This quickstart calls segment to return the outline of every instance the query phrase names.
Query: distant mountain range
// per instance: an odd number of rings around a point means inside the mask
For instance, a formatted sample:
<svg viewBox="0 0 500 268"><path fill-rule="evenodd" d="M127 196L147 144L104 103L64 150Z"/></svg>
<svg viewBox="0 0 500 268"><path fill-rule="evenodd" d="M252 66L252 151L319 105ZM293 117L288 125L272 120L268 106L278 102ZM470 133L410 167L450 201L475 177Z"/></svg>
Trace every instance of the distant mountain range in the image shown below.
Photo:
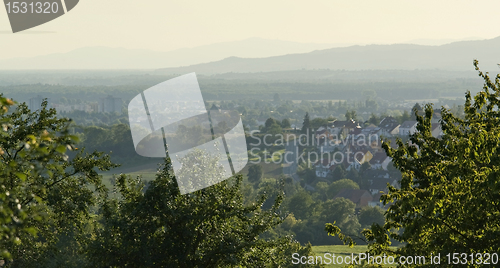
<svg viewBox="0 0 500 268"><path fill-rule="evenodd" d="M179 74L191 72L196 72L204 75L227 73L248 73L299 70L316 70L320 69L341 70L394 70L437 69L451 71L473 71L473 60L478 59L482 70L498 73L500 69L497 64L500 63L500 37L492 39L475 41L463 41L437 46L431 46L404 44L354 46L313 51L309 53L286 55L255 59L234 57L230 57L219 61L177 68L168 68L157 70L157 73L168 74Z"/></svg>
<svg viewBox="0 0 500 268"><path fill-rule="evenodd" d="M102 47L87 47L76 49L67 53L62 53L52 54L28 58L22 58L0 59L0 70L8 70L25 69L38 70L57 69L61 70L76 69L153 69L169 67L187 66L189 65L220 60L228 57L235 56L246 58L266 57L296 53L304 53L316 50L349 45L350 44L326 44L302 43L256 38L250 38L244 40L219 43L191 48L184 48L167 52L163 52L140 49L133 49Z"/></svg>
<svg viewBox="0 0 500 268"><path fill-rule="evenodd" d="M436 46L406 44L349 46L340 44L311 44L254 38L238 41L221 43L191 48L186 48L168 52L160 52L148 50L100 47L80 48L67 53L53 54L28 58L17 58L0 60L0 70L8 70L29 69L33 70L110 69L156 69L155 74L182 74L192 72L207 75L230 73L250 73L283 71L328 69L333 70L392 70L439 69L449 71L473 71L472 63L473 59L479 59L481 69L496 73L500 71L497 65L500 61L500 37L492 39L469 41L462 41Z"/></svg>

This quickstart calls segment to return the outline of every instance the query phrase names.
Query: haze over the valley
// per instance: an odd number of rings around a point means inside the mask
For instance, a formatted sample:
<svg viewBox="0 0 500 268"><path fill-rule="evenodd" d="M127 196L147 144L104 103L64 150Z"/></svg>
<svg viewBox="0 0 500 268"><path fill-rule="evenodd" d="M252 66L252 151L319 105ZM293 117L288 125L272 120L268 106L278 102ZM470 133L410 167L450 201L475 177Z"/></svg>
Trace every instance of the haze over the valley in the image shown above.
<svg viewBox="0 0 500 268"><path fill-rule="evenodd" d="M98 47L83 48L68 52L30 58L19 58L0 60L0 69L7 70L20 70L24 69L39 70L124 69L159 69L156 73L169 74L174 74L194 72L207 75L226 73L246 73L325 69L338 70L396 70L435 69L451 71L472 71L472 60L479 59L483 70L495 71L500 60L500 37L487 40L461 41L436 46L408 44L348 46L342 47L336 47L330 44L316 44L300 43L254 38L244 40L237 42L229 42L167 52L133 49Z"/></svg>
<svg viewBox="0 0 500 268"><path fill-rule="evenodd" d="M500 8L500 1L494 0L475 1L461 0L428 0L416 1L382 0L378 1L348 0L337 1L321 0L310 2L297 0L283 1L270 1L258 0L247 2L217 0L211 1L159 1L86 0L82 2L67 15L29 30L12 34L6 12L0 11L0 70L29 69L145 69L168 68L220 61L229 57L247 58L284 57L289 64L288 54L302 54L320 50L358 45L414 44L436 46L459 41L492 39L499 36L500 17L497 13ZM295 62L293 68L336 68L344 60L335 60L332 66L314 61L309 63ZM284 68L272 60L256 60L274 66L262 66L262 70L280 70ZM388 59L387 68L406 66ZM226 71L257 71L261 69L237 67L239 69ZM468 53L464 59L469 63L471 57ZM370 47L359 47L359 53ZM448 61L443 67L457 63ZM357 66L358 70L371 66ZM352 68L347 65L343 69Z"/></svg>

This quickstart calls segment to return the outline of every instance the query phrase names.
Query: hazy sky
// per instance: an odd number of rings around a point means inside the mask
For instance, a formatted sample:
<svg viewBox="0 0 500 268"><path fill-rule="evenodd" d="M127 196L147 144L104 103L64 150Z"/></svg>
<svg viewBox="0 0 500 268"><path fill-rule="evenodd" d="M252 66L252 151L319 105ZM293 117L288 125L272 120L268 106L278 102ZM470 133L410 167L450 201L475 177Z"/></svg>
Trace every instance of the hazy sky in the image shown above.
<svg viewBox="0 0 500 268"><path fill-rule="evenodd" d="M16 57L41 55L58 52L66 52L80 47L93 46L102 46L147 49L165 51L186 47L192 47L214 43L239 40L254 37L309 43L395 43L418 39L459 39L473 37L485 39L500 36L500 0L481 1L463 0L341 0L255 0L249 1L233 0L82 0L77 6L67 14L55 20L25 32L12 34L5 9L0 9L0 59Z"/></svg>

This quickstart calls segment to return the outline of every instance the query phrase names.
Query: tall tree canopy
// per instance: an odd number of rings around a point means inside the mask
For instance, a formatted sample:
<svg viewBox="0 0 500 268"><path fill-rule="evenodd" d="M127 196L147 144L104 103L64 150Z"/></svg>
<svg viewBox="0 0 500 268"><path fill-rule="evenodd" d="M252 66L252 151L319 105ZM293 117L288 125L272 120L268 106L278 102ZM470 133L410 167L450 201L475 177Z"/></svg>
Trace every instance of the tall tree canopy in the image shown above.
<svg viewBox="0 0 500 268"><path fill-rule="evenodd" d="M248 168L248 180L253 183L258 182L262 179L263 173L262 166L257 164L258 165L253 165Z"/></svg>
<svg viewBox="0 0 500 268"><path fill-rule="evenodd" d="M169 158L165 159L164 167L158 171L156 179L145 185L140 178L133 179L124 175L118 177L115 191L112 195L103 184L99 173L117 166L109 161L109 156L97 152L86 154L75 146L79 137L70 134L70 119L57 118L55 110L46 108L46 100L39 111L32 112L23 104L7 114L14 101L0 97L0 259L8 268L25 267L289 267L292 262L292 254L314 255L310 246L304 248L289 235L266 240L260 236L281 222L285 216L279 209L283 196L280 186L272 188L254 202L244 201L240 189L242 179L240 175L199 191L184 195L180 194ZM193 166L204 167L211 171L199 175L208 180L215 180L225 173L218 165L218 160L196 151L183 157L187 162L179 172L193 172ZM266 210L265 201L270 204Z"/></svg>
<svg viewBox="0 0 500 268"><path fill-rule="evenodd" d="M307 129L311 128L310 118L308 113L307 111L304 117L303 123L301 131L303 133L307 133Z"/></svg>
<svg viewBox="0 0 500 268"><path fill-rule="evenodd" d="M1 98L2 108L0 114L1 127L0 132L0 256L8 260L14 259L14 267L32 267L41 258L54 253L54 246L60 235L81 229L90 215L90 208L95 205L98 197L106 191L96 170L108 170L116 166L109 161L109 156L99 153L85 154L82 150L74 147L79 138L69 133L70 119L58 119L54 109L46 109L48 102L44 101L39 111L30 112L25 104L21 104L11 112L7 113L9 106L14 105L12 101Z"/></svg>
<svg viewBox="0 0 500 268"><path fill-rule="evenodd" d="M386 223L382 226L372 225L371 230L365 230L364 234L369 242L372 254L388 253L403 256L427 256L440 254L443 259L449 253L465 253L467 262L463 267L483 266L479 262L485 258L481 253L498 253L500 249L500 159L499 151L500 145L500 74L493 83L487 74L480 71L476 60L474 66L484 80L484 88L473 97L467 92L463 119L452 114L445 108L441 109L442 118L440 122L442 137L433 138L431 121L433 114L433 107L429 104L425 106L425 114L417 116L417 132L410 136L409 142L397 141L398 147L394 149L386 142L382 146L393 160L394 166L402 172L401 188L389 187L389 193L381 197L385 204L391 204L385 215ZM395 250L389 250L390 238L401 242L405 245ZM325 227L330 234L339 234L339 228L330 224ZM454 266L442 260L439 267Z"/></svg>
<svg viewBox="0 0 500 268"><path fill-rule="evenodd" d="M102 220L96 225L97 233L89 249L89 256L94 267L238 267L265 267L269 265L289 265L291 261L291 254L296 250L312 254L311 250L300 246L289 237L268 241L258 237L283 220L278 210L283 197L279 192L274 198L274 204L268 211L261 208L267 199L265 195L251 205L244 205L243 197L240 191L242 176L238 175L234 178L186 195L180 195L169 158L167 158L162 169L158 173L155 180L146 185L139 180L122 175L118 178L117 189L123 198L113 198L106 200L102 207ZM195 151L182 158L181 162L189 158L190 165L216 166L219 160L204 156L204 151ZM222 174L205 174L208 179L217 177ZM192 163L193 158L199 162ZM211 169L216 173L218 169Z"/></svg>

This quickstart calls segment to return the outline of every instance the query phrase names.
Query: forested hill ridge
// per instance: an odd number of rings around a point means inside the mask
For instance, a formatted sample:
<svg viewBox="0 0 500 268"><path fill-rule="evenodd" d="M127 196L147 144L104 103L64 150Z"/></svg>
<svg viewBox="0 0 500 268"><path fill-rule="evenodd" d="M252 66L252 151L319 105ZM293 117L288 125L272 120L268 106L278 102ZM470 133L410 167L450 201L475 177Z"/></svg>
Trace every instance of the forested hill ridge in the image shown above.
<svg viewBox="0 0 500 268"><path fill-rule="evenodd" d="M404 44L355 46L314 51L309 53L284 55L264 58L247 58L231 57L218 61L176 68L157 69L157 73L168 74L194 72L201 74L239 73L254 72L267 72L291 70L308 70L321 69L344 70L387 70L400 69L404 70L425 69L435 69L461 71L469 71L472 60L477 59L481 62L482 69L488 71L498 71L497 63L500 62L500 36L492 39L476 41L463 41L437 46L431 46Z"/></svg>

